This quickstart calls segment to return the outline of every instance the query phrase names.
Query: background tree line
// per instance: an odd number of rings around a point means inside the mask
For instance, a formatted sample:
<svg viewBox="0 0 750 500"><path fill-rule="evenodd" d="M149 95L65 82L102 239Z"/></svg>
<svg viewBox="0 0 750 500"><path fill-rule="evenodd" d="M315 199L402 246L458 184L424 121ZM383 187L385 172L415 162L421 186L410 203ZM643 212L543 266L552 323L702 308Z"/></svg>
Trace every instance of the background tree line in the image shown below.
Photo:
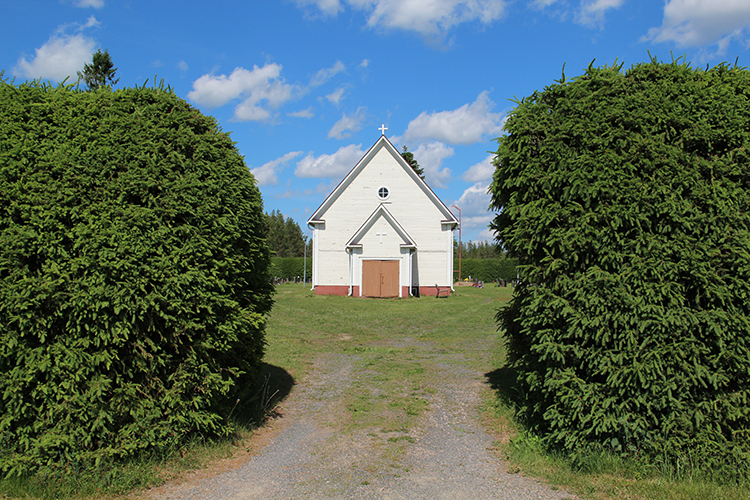
<svg viewBox="0 0 750 500"><path fill-rule="evenodd" d="M500 259L505 257L505 255L501 248L496 243L490 243L486 241L475 242L471 241L465 242L461 242L461 255L462 259ZM459 244L457 240L454 240L454 257L457 259L459 255Z"/></svg>
<svg viewBox="0 0 750 500"><path fill-rule="evenodd" d="M305 244L306 236L304 236L300 227L291 217L285 217L279 210L274 210L269 214L265 214L266 225L267 229L267 243L273 257L303 257L305 252ZM308 243L308 255L311 255L311 239Z"/></svg>

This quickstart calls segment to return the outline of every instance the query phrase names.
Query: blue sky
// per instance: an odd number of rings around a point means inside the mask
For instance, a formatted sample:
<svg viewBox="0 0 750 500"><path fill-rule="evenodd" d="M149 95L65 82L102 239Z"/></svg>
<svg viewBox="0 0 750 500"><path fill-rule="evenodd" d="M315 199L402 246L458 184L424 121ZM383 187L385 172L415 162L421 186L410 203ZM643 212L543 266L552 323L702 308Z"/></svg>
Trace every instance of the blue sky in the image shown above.
<svg viewBox="0 0 750 500"><path fill-rule="evenodd" d="M427 182L446 204L461 207L464 240L490 240L487 188L492 174L491 155L514 97L524 97L559 79L564 64L566 76L580 75L593 60L598 65L625 62L625 68L648 59L648 52L662 60L684 55L695 67L727 61L750 67L750 0L528 0L292 0L237 2L73 0L2 0L0 22L0 70L17 82L38 78L59 82L79 71L97 49L108 49L118 70L119 88L153 83L155 75L203 113L213 115L233 139L259 184L267 212L276 209L296 220L304 230L307 218L379 137L381 123L388 127L386 134L396 147L407 145L425 171Z"/></svg>

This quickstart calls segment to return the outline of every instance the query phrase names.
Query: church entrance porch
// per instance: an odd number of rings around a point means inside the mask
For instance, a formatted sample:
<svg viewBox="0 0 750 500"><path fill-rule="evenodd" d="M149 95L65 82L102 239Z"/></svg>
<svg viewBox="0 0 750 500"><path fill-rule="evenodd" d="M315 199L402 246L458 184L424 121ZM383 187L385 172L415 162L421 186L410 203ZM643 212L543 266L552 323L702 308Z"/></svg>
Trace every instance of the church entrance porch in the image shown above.
<svg viewBox="0 0 750 500"><path fill-rule="evenodd" d="M363 260L362 276L363 292L363 296L368 297L399 297L399 260Z"/></svg>

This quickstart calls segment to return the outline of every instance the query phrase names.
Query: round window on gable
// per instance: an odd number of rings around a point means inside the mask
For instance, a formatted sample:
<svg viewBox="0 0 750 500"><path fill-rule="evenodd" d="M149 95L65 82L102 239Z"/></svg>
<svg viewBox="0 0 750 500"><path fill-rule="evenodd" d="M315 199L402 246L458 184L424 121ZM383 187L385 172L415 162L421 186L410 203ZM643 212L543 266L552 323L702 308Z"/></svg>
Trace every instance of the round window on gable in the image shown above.
<svg viewBox="0 0 750 500"><path fill-rule="evenodd" d="M387 187L380 187L378 190L378 197L382 200L384 200L388 198L390 193Z"/></svg>

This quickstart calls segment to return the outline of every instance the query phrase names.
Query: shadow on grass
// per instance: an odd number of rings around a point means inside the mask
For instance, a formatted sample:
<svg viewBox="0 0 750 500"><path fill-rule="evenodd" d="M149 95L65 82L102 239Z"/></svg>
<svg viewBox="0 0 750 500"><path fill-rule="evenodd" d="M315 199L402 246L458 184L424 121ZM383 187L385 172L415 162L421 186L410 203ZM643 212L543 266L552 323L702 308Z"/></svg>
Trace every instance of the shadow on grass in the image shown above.
<svg viewBox="0 0 750 500"><path fill-rule="evenodd" d="M266 363L262 363L261 370L249 396L244 402L239 400L233 412L235 421L240 424L253 427L262 425L268 420L277 416L276 406L287 397L295 383L293 376L283 368Z"/></svg>
<svg viewBox="0 0 750 500"><path fill-rule="evenodd" d="M522 404L522 394L517 379L517 370L504 366L485 374L486 381L495 393L497 398L506 406L514 411Z"/></svg>

